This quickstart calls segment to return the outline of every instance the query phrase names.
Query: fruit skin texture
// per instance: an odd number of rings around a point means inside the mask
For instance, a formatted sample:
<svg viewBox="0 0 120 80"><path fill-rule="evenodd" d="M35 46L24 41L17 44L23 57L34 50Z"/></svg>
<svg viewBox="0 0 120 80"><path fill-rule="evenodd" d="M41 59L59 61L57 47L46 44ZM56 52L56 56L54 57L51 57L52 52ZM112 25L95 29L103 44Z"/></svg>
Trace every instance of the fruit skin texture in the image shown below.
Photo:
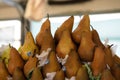
<svg viewBox="0 0 120 80"><path fill-rule="evenodd" d="M20 53L22 57L24 60L28 60L29 56L33 55L37 53L39 53L38 47L36 45L34 41L34 40L33 36L31 32L27 32L25 38L24 44L22 45L20 49L21 51L20 52L22 53Z"/></svg>
<svg viewBox="0 0 120 80"><path fill-rule="evenodd" d="M88 75L86 67L83 65L79 68L79 69L76 76L76 80L89 80L89 75Z"/></svg>
<svg viewBox="0 0 120 80"><path fill-rule="evenodd" d="M81 36L81 40L78 50L79 55L81 59L81 60L86 61L92 61L93 60L95 47L96 46L92 40L90 32L84 32L86 31L82 32Z"/></svg>
<svg viewBox="0 0 120 80"><path fill-rule="evenodd" d="M111 74L110 70L106 69L102 72L101 79L102 80L115 80L114 76Z"/></svg>
<svg viewBox="0 0 120 80"><path fill-rule="evenodd" d="M31 80L43 80L43 78L39 68L37 66L33 71L32 75Z"/></svg>
<svg viewBox="0 0 120 80"><path fill-rule="evenodd" d="M7 69L3 60L0 60L0 80L7 80L7 78L9 75L9 73Z"/></svg>
<svg viewBox="0 0 120 80"><path fill-rule="evenodd" d="M58 57L63 58L65 58L66 55L70 55L69 54L71 50L75 50L76 48L76 47L71 38L70 32L68 30L64 30L62 34L59 42L56 48L56 50Z"/></svg>
<svg viewBox="0 0 120 80"><path fill-rule="evenodd" d="M81 68L82 64L80 61L78 54L75 50L71 50L71 53L70 51L69 56L65 64L64 65L66 69L65 72L65 74L67 78L71 78L72 76L76 76L77 72L80 66Z"/></svg>
<svg viewBox="0 0 120 80"><path fill-rule="evenodd" d="M54 36L56 37L54 37L57 42L59 42L59 41L64 30L68 30L71 34L74 22L74 16L72 16L68 18L56 31Z"/></svg>
<svg viewBox="0 0 120 80"><path fill-rule="evenodd" d="M93 73L93 77L94 75L95 77L102 73L102 71L106 68L105 59L105 55L104 50L100 47L96 47L95 51L94 56L93 62L91 64L91 68Z"/></svg>
<svg viewBox="0 0 120 80"><path fill-rule="evenodd" d="M18 68L23 69L24 65L24 61L17 50L13 47L11 47L10 52L10 58L8 64L8 70L11 75L12 75L15 69L15 68L20 67Z"/></svg>
<svg viewBox="0 0 120 80"><path fill-rule="evenodd" d="M80 43L81 39L81 33L84 31L90 32L90 22L89 15L87 14L85 14L79 23L78 27L72 32L72 37L74 41L78 44Z"/></svg>
<svg viewBox="0 0 120 80"><path fill-rule="evenodd" d="M13 74L13 80L26 80L26 79L22 71L18 66L16 69L15 67L15 70Z"/></svg>
<svg viewBox="0 0 120 80"><path fill-rule="evenodd" d="M35 57L30 56L29 59L24 66L24 73L27 78L29 78L29 74L36 68L38 59Z"/></svg>
<svg viewBox="0 0 120 80"><path fill-rule="evenodd" d="M62 69L58 71L57 71L55 76L53 80L65 80L65 75L63 70Z"/></svg>
<svg viewBox="0 0 120 80"><path fill-rule="evenodd" d="M54 51L51 51L48 56L48 63L43 66L42 69L43 76L46 77L47 72L48 73L55 72L61 69L61 67L57 60L56 55Z"/></svg>

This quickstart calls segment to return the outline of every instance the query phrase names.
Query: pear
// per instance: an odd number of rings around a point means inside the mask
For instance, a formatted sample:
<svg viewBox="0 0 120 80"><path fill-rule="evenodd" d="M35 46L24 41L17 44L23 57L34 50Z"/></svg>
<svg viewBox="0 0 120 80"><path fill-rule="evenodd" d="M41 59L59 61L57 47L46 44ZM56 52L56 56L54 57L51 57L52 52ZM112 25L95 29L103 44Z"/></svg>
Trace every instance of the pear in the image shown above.
<svg viewBox="0 0 120 80"><path fill-rule="evenodd" d="M41 46L43 35L46 33L44 33L46 30L50 31L50 22L49 17L42 25L39 32L38 33L36 37L36 43L40 48Z"/></svg>
<svg viewBox="0 0 120 80"><path fill-rule="evenodd" d="M17 48L11 47L10 50L10 58L8 62L8 70L11 75L12 75L16 67L20 67L18 68L23 69L24 65L24 61L19 53L16 49Z"/></svg>
<svg viewBox="0 0 120 80"><path fill-rule="evenodd" d="M53 37L51 33L51 29L49 17L42 25L42 26L39 32L36 37L36 43L41 49L40 48L40 53L43 51L45 51L49 48L51 48L51 50L55 50L55 43Z"/></svg>
<svg viewBox="0 0 120 80"><path fill-rule="evenodd" d="M43 80L43 78L40 70L37 66L33 71L32 75L31 80Z"/></svg>
<svg viewBox="0 0 120 80"><path fill-rule="evenodd" d="M63 70L62 69L58 71L57 71L55 76L53 80L65 80L65 75Z"/></svg>
<svg viewBox="0 0 120 80"><path fill-rule="evenodd" d="M98 46L102 47L104 50L105 47L101 41L98 33L97 30L95 30L92 26L92 32L91 30L92 34L92 39L94 43Z"/></svg>
<svg viewBox="0 0 120 80"><path fill-rule="evenodd" d="M35 68L36 68L38 59L36 57L32 56L30 56L28 60L24 66L24 73L27 78L30 78L31 76L31 74Z"/></svg>
<svg viewBox="0 0 120 80"><path fill-rule="evenodd" d="M81 33L81 40L78 50L79 55L81 59L81 60L85 61L89 61L88 62L93 60L94 53L95 47L96 46L94 42L93 42L91 37L90 32L85 32L85 31Z"/></svg>
<svg viewBox="0 0 120 80"><path fill-rule="evenodd" d="M81 65L82 65L79 59L79 57L76 51L75 50L71 50L71 53L70 51L69 56L65 64L64 65L66 69L65 72L65 74L67 78L71 78L72 76L76 76L78 70Z"/></svg>
<svg viewBox="0 0 120 80"><path fill-rule="evenodd" d="M3 60L0 60L0 80L7 80L7 78L9 75L9 73Z"/></svg>
<svg viewBox="0 0 120 80"><path fill-rule="evenodd" d="M106 69L102 72L101 79L99 80L116 80L112 74L111 74L110 70Z"/></svg>
<svg viewBox="0 0 120 80"><path fill-rule="evenodd" d="M42 71L44 77L46 77L47 72L48 73L55 72L61 69L61 67L57 60L57 59L56 55L54 51L51 51L48 56L48 63L43 66Z"/></svg>
<svg viewBox="0 0 120 80"><path fill-rule="evenodd" d="M76 80L89 80L89 75L88 75L86 67L83 65L78 69L78 71L76 76Z"/></svg>
<svg viewBox="0 0 120 80"><path fill-rule="evenodd" d="M105 54L104 50L100 47L96 47L94 55L94 58L91 64L91 68L93 73L93 77L94 75L95 77L100 75L105 68L106 68L105 59Z"/></svg>
<svg viewBox="0 0 120 80"><path fill-rule="evenodd" d="M87 14L85 14L79 23L78 27L72 32L72 36L74 41L79 44L81 40L81 33L84 31L90 32L90 22L89 15Z"/></svg>
<svg viewBox="0 0 120 80"><path fill-rule="evenodd" d="M105 55L105 59L106 65L107 63L110 68L113 66L114 62L112 52L110 48L112 46L108 46L104 48Z"/></svg>
<svg viewBox="0 0 120 80"><path fill-rule="evenodd" d="M22 45L20 51L21 49L21 55L24 60L28 60L29 56L36 54L34 53L39 53L38 47L36 45L32 34L29 30L26 34L24 44Z"/></svg>
<svg viewBox="0 0 120 80"><path fill-rule="evenodd" d="M56 31L54 37L56 41L59 41L61 37L63 31L67 29L67 31L68 29L71 34L74 22L74 16L69 17L63 24L62 22L62 24Z"/></svg>
<svg viewBox="0 0 120 80"><path fill-rule="evenodd" d="M57 45L56 50L58 57L62 58L66 58L64 57L69 54L71 50L75 50L76 48L76 47L71 38L70 32L68 30L64 30L61 36L59 43Z"/></svg>
<svg viewBox="0 0 120 80"><path fill-rule="evenodd" d="M120 78L120 58L116 55L113 56L114 63L112 67L111 68L111 72L113 76L114 76L116 80L119 80Z"/></svg>
<svg viewBox="0 0 120 80"><path fill-rule="evenodd" d="M24 75L22 71L19 67L16 67L13 74L13 80L27 80Z"/></svg>

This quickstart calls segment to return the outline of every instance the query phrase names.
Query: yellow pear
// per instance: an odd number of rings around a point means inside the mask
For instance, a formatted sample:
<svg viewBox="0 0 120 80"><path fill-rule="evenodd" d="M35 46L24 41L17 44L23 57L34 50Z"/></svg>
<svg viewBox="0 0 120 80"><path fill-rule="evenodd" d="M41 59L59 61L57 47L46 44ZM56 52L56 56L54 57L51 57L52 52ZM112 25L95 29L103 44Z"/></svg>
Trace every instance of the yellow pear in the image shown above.
<svg viewBox="0 0 120 80"><path fill-rule="evenodd" d="M61 37L63 31L67 29L68 30L69 30L71 34L74 22L74 16L69 17L63 24L62 22L62 24L56 31L54 36L56 37L54 37L56 41L59 41Z"/></svg>
<svg viewBox="0 0 120 80"><path fill-rule="evenodd" d="M72 76L76 76L78 70L81 65L82 67L82 65L79 58L78 54L75 50L71 50L71 53L70 51L69 56L65 64L64 63L65 70L65 74L67 78L71 78Z"/></svg>
<svg viewBox="0 0 120 80"><path fill-rule="evenodd" d="M32 33L28 31L26 34L24 43L21 47L20 49L21 51L21 55L24 60L28 60L29 56L31 56L37 53L39 53L38 47L36 46Z"/></svg>
<svg viewBox="0 0 120 80"><path fill-rule="evenodd" d="M20 67L18 68L23 69L24 65L24 61L17 50L15 49L17 48L11 47L10 50L10 58L8 62L8 70L11 75L12 75L16 67Z"/></svg>
<svg viewBox="0 0 120 80"><path fill-rule="evenodd" d="M76 47L71 38L71 35L69 31L68 30L64 30L61 36L59 43L57 45L56 50L58 57L62 58L66 58L64 57L69 54L71 50L75 50L76 48Z"/></svg>
<svg viewBox="0 0 120 80"><path fill-rule="evenodd" d="M90 22L89 15L87 14L85 14L79 23L78 27L72 32L72 36L74 41L79 44L81 40L81 33L84 31L90 32Z"/></svg>
<svg viewBox="0 0 120 80"><path fill-rule="evenodd" d="M94 53L95 45L92 40L90 33L91 32L82 32L81 36L81 40L78 50L79 55L81 59L81 60L86 61L92 61L93 59Z"/></svg>

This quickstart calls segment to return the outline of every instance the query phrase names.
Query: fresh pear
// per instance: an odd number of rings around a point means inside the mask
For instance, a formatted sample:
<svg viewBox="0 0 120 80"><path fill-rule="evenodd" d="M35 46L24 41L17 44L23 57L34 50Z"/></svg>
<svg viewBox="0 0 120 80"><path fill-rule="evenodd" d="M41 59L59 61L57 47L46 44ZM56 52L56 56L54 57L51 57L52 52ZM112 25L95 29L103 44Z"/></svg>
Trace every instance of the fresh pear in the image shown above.
<svg viewBox="0 0 120 80"><path fill-rule="evenodd" d="M33 71L32 75L31 80L43 80L43 78L40 70L37 66Z"/></svg>
<svg viewBox="0 0 120 80"><path fill-rule="evenodd" d="M27 78L30 78L31 76L31 74L35 68L36 68L38 59L36 57L32 56L30 56L28 60L24 66L24 73Z"/></svg>
<svg viewBox="0 0 120 80"><path fill-rule="evenodd" d="M78 71L76 76L76 80L89 80L89 75L88 75L86 67L83 65L78 69Z"/></svg>
<svg viewBox="0 0 120 80"><path fill-rule="evenodd" d="M112 53L111 48L111 46L107 46L104 48L105 56L105 61L107 65L111 68L113 66L114 62Z"/></svg>
<svg viewBox="0 0 120 80"><path fill-rule="evenodd" d="M55 76L53 80L65 80L65 75L63 70L62 69L58 71L57 71Z"/></svg>
<svg viewBox="0 0 120 80"><path fill-rule="evenodd" d="M113 56L114 64L111 68L111 72L113 76L114 76L116 80L119 80L120 78L120 58L116 55Z"/></svg>
<svg viewBox="0 0 120 80"><path fill-rule="evenodd" d="M13 74L13 80L27 80L24 75L22 71L19 67L16 67Z"/></svg>
<svg viewBox="0 0 120 80"><path fill-rule="evenodd" d="M38 33L36 37L36 43L40 48L42 43L43 34L46 34L44 33L46 30L50 31L50 22L49 17L42 25L39 32Z"/></svg>
<svg viewBox="0 0 120 80"><path fill-rule="evenodd" d="M71 34L74 22L74 16L69 17L63 24L62 22L62 24L56 31L54 36L56 37L54 37L56 41L59 41L61 37L63 31L67 29L67 31L68 29Z"/></svg>
<svg viewBox="0 0 120 80"><path fill-rule="evenodd" d="M28 60L29 56L36 54L34 53L39 53L38 47L36 45L32 34L29 30L26 34L24 44L22 45L20 51L21 49L21 55L24 60Z"/></svg>
<svg viewBox="0 0 120 80"><path fill-rule="evenodd" d="M109 69L105 69L102 73L101 78L100 80L116 80L112 74L111 73Z"/></svg>
<svg viewBox="0 0 120 80"><path fill-rule="evenodd" d="M88 62L93 60L94 53L95 47L96 46L94 42L93 42L91 37L90 32L85 32L85 31L81 33L81 40L78 50L79 55L81 59L81 60L85 61L89 61Z"/></svg>
<svg viewBox="0 0 120 80"><path fill-rule="evenodd" d="M92 32L91 30L92 34L92 39L94 43L98 46L102 47L104 50L105 47L101 41L98 33L97 30L95 30L92 26Z"/></svg>
<svg viewBox="0 0 120 80"><path fill-rule="evenodd" d="M69 31L68 30L64 30L61 36L59 43L57 45L56 50L58 57L62 58L66 58L64 57L69 54L71 50L75 50L76 48L76 47L71 38L71 35Z"/></svg>
<svg viewBox="0 0 120 80"><path fill-rule="evenodd" d="M84 31L90 32L90 22L89 15L87 14L85 14L79 23L78 27L72 32L72 36L74 41L79 44L81 40L81 33Z"/></svg>
<svg viewBox="0 0 120 80"><path fill-rule="evenodd" d="M75 50L71 50L71 53L70 51L69 56L65 64L64 64L66 71L65 69L65 74L67 78L71 78L72 76L76 76L78 70L81 65L82 65L79 58L78 54Z"/></svg>
<svg viewBox="0 0 120 80"><path fill-rule="evenodd" d="M10 50L10 58L8 62L8 70L11 75L12 75L16 67L20 67L18 68L23 69L24 65L24 61L19 53L16 49L17 48L11 47Z"/></svg>
<svg viewBox="0 0 120 80"><path fill-rule="evenodd" d="M100 75L105 68L106 68L105 59L105 54L104 50L100 47L96 47L94 55L94 58L91 64L91 68L93 73L93 77L94 75L95 77Z"/></svg>
<svg viewBox="0 0 120 80"><path fill-rule="evenodd" d="M36 41L37 45L42 49L40 49L40 53L43 51L45 51L49 48L51 48L51 50L55 50L55 43L53 37L51 33L51 29L49 17L43 24L39 32L36 37Z"/></svg>
<svg viewBox="0 0 120 80"><path fill-rule="evenodd" d="M57 60L57 59L56 55L54 51L51 51L48 56L48 63L43 66L42 71L44 77L46 77L47 72L48 73L55 72L61 69L61 67Z"/></svg>
<svg viewBox="0 0 120 80"><path fill-rule="evenodd" d="M7 78L9 75L9 73L3 60L0 60L0 80L7 80Z"/></svg>

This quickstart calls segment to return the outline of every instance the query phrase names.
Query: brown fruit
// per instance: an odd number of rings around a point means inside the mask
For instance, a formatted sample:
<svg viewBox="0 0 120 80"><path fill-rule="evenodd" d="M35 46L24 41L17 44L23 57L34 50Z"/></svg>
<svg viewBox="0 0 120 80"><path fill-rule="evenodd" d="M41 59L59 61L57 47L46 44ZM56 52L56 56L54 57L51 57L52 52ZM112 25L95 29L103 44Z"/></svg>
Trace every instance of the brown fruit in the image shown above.
<svg viewBox="0 0 120 80"><path fill-rule="evenodd" d="M114 60L114 64L111 68L111 72L113 76L114 76L116 80L119 80L120 78L120 62L119 64L120 58L116 55L114 55L113 60Z"/></svg>
<svg viewBox="0 0 120 80"><path fill-rule="evenodd" d="M43 66L42 71L44 77L46 77L47 72L48 73L55 72L61 69L60 65L57 60L56 55L54 51L51 51L48 56L48 63Z"/></svg>
<svg viewBox="0 0 120 80"><path fill-rule="evenodd" d="M89 80L89 75L88 75L86 67L84 65L80 67L78 71L76 76L76 80Z"/></svg>
<svg viewBox="0 0 120 80"><path fill-rule="evenodd" d="M91 32L90 31L90 22L89 15L87 14L85 14L79 23L78 27L73 31L72 36L74 41L79 44L81 40L81 35L83 31Z"/></svg>
<svg viewBox="0 0 120 80"><path fill-rule="evenodd" d="M70 32L68 30L64 30L62 34L59 42L56 48L56 50L58 57L62 58L66 58L64 57L69 54L71 50L75 50L76 49L75 45L72 40L71 37Z"/></svg>
<svg viewBox="0 0 120 80"><path fill-rule="evenodd" d="M63 70L62 69L58 71L57 71L55 76L53 80L65 80L65 75Z"/></svg>
<svg viewBox="0 0 120 80"><path fill-rule="evenodd" d="M92 33L88 32L82 32L81 36L81 40L78 50L79 55L81 59L81 60L86 61L92 61L93 59L95 46L96 46L93 42L90 34Z"/></svg>
<svg viewBox="0 0 120 80"><path fill-rule="evenodd" d="M74 16L69 17L58 29L57 29L55 33L55 37L54 37L56 41L59 41L64 30L68 29L67 30L71 33L72 31L74 20Z"/></svg>
<svg viewBox="0 0 120 80"><path fill-rule="evenodd" d="M40 70L37 66L33 71L32 75L31 80L43 80L43 78Z"/></svg>
<svg viewBox="0 0 120 80"><path fill-rule="evenodd" d="M102 71L106 68L105 59L105 54L104 50L100 47L96 47L95 51L94 56L93 62L91 64L91 68L94 76L97 76L102 73Z"/></svg>
<svg viewBox="0 0 120 80"><path fill-rule="evenodd" d="M43 35L46 30L50 31L50 22L49 18L42 24L41 28L36 37L36 43L40 48L41 46Z"/></svg>
<svg viewBox="0 0 120 80"><path fill-rule="evenodd" d="M38 59L35 57L30 56L28 60L24 66L24 73L27 78L31 77L29 76L32 71L36 68Z"/></svg>
<svg viewBox="0 0 120 80"><path fill-rule="evenodd" d="M113 66L114 62L112 52L109 46L108 46L104 48L105 55L105 59L106 65L107 63L110 68Z"/></svg>
<svg viewBox="0 0 120 80"><path fill-rule="evenodd" d="M12 75L15 69L15 68L20 67L18 68L23 69L24 65L24 61L17 50L13 47L11 47L10 50L10 58L8 62L8 70L11 75Z"/></svg>
<svg viewBox="0 0 120 80"><path fill-rule="evenodd" d="M101 79L99 80L115 80L114 76L111 74L110 70L106 69L102 72Z"/></svg>
<svg viewBox="0 0 120 80"><path fill-rule="evenodd" d="M65 72L65 74L67 78L71 78L72 76L76 76L78 70L80 66L81 67L82 64L81 63L79 59L79 57L76 51L74 50L72 50L69 54L69 56L65 64L64 65L66 69Z"/></svg>
<svg viewBox="0 0 120 80"><path fill-rule="evenodd" d="M98 33L97 30L95 30L92 26L92 32L91 30L92 34L92 39L94 43L98 46L99 46L104 49L105 47L101 41Z"/></svg>
<svg viewBox="0 0 120 80"><path fill-rule="evenodd" d="M0 60L0 80L7 80L7 78L9 75L9 73L7 69L3 60Z"/></svg>
<svg viewBox="0 0 120 80"><path fill-rule="evenodd" d="M18 66L17 68L15 68L13 75L13 80L27 80L24 75L22 71Z"/></svg>

